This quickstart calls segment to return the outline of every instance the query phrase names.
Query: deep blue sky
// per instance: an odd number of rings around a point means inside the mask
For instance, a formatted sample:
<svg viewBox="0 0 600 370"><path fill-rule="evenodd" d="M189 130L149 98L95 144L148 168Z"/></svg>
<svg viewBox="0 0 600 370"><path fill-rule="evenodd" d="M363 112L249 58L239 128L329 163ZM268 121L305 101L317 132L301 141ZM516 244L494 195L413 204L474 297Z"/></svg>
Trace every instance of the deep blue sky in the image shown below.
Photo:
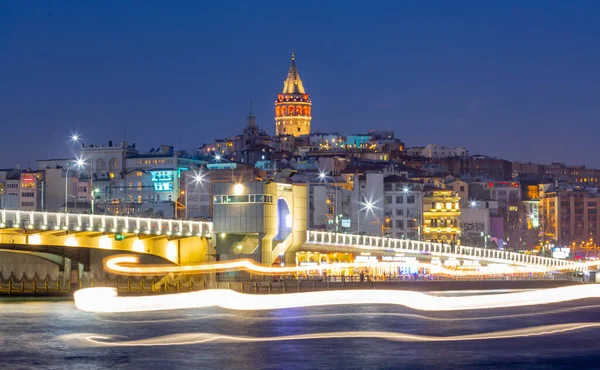
<svg viewBox="0 0 600 370"><path fill-rule="evenodd" d="M82 1L0 1L0 168L32 160L70 155L73 149L66 140L70 132L80 131L86 143L105 144L108 140L121 141L127 124L127 139L143 150L165 143L191 149L213 139L241 132L252 100L259 125L274 134L273 101L283 85L293 47L304 86L313 99L313 131L350 133L378 129L391 129L410 146L434 143L468 147L472 153L483 153L508 159L546 163L554 161L600 167L597 142L600 135L600 1L370 1Z"/></svg>

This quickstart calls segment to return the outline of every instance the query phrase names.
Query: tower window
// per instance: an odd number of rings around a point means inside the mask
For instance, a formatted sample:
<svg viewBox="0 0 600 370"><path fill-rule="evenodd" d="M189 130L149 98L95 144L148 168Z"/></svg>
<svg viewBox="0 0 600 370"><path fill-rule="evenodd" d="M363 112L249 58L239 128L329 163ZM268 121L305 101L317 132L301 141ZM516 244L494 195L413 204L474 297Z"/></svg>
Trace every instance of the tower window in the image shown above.
<svg viewBox="0 0 600 370"><path fill-rule="evenodd" d="M300 132L301 130L300 126L299 128L298 126L297 131Z"/></svg>

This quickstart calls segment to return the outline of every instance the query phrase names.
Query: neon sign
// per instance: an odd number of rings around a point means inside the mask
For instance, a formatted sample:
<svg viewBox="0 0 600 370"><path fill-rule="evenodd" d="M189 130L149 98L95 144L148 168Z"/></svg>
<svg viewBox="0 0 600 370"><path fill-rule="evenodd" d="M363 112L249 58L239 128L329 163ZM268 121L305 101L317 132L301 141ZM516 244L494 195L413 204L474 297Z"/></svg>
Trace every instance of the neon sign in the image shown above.
<svg viewBox="0 0 600 370"><path fill-rule="evenodd" d="M172 181L173 179L173 175L172 171L151 171L152 180L150 181L155 182Z"/></svg>
<svg viewBox="0 0 600 370"><path fill-rule="evenodd" d="M173 191L173 171L150 171L152 177L151 181L153 182L154 190L157 191Z"/></svg>

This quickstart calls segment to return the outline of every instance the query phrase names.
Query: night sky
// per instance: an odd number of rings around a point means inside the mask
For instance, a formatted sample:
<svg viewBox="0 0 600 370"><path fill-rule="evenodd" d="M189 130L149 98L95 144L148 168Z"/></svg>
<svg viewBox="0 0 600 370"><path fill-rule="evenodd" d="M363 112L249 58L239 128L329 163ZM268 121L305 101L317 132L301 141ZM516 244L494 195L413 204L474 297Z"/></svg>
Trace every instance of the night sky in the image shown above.
<svg viewBox="0 0 600 370"><path fill-rule="evenodd" d="M71 131L82 133L85 143L104 144L111 139L117 143L125 137L143 151L167 143L183 149L193 149L215 138L241 133L252 101L259 126L274 134L274 99L283 86L293 47L303 84L313 100L312 131L351 133L390 129L409 146L433 143L467 147L472 154L486 154L514 160L548 163L554 161L600 167L597 142L600 135L600 1L366 1L78 1L0 1L0 167L35 165L37 159L70 156L75 148L67 139Z"/></svg>

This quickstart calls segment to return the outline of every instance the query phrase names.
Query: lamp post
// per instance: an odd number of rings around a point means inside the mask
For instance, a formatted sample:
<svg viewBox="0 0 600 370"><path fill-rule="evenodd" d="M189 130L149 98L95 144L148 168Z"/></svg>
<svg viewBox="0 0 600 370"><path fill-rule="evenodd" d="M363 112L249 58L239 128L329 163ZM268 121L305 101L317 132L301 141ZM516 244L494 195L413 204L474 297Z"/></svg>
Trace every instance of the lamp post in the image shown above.
<svg viewBox="0 0 600 370"><path fill-rule="evenodd" d="M359 235L360 233L360 215L362 210L364 209L366 214L371 211L374 207L374 206L373 202L369 201L367 201L363 203L359 203L359 206L365 206L362 208L359 207L358 212L357 232ZM366 221L366 217L365 215L365 219Z"/></svg>
<svg viewBox="0 0 600 370"><path fill-rule="evenodd" d="M187 183L185 187L185 218L187 221L188 217L188 189L189 185L193 183L194 184L202 183L204 180L204 175L201 173L195 175L193 180L192 181Z"/></svg>
<svg viewBox="0 0 600 370"><path fill-rule="evenodd" d="M65 213L69 212L68 211L68 175L70 170L74 167L80 168L84 165L84 161L82 159L78 159L75 163L70 165L67 169L65 175Z"/></svg>

